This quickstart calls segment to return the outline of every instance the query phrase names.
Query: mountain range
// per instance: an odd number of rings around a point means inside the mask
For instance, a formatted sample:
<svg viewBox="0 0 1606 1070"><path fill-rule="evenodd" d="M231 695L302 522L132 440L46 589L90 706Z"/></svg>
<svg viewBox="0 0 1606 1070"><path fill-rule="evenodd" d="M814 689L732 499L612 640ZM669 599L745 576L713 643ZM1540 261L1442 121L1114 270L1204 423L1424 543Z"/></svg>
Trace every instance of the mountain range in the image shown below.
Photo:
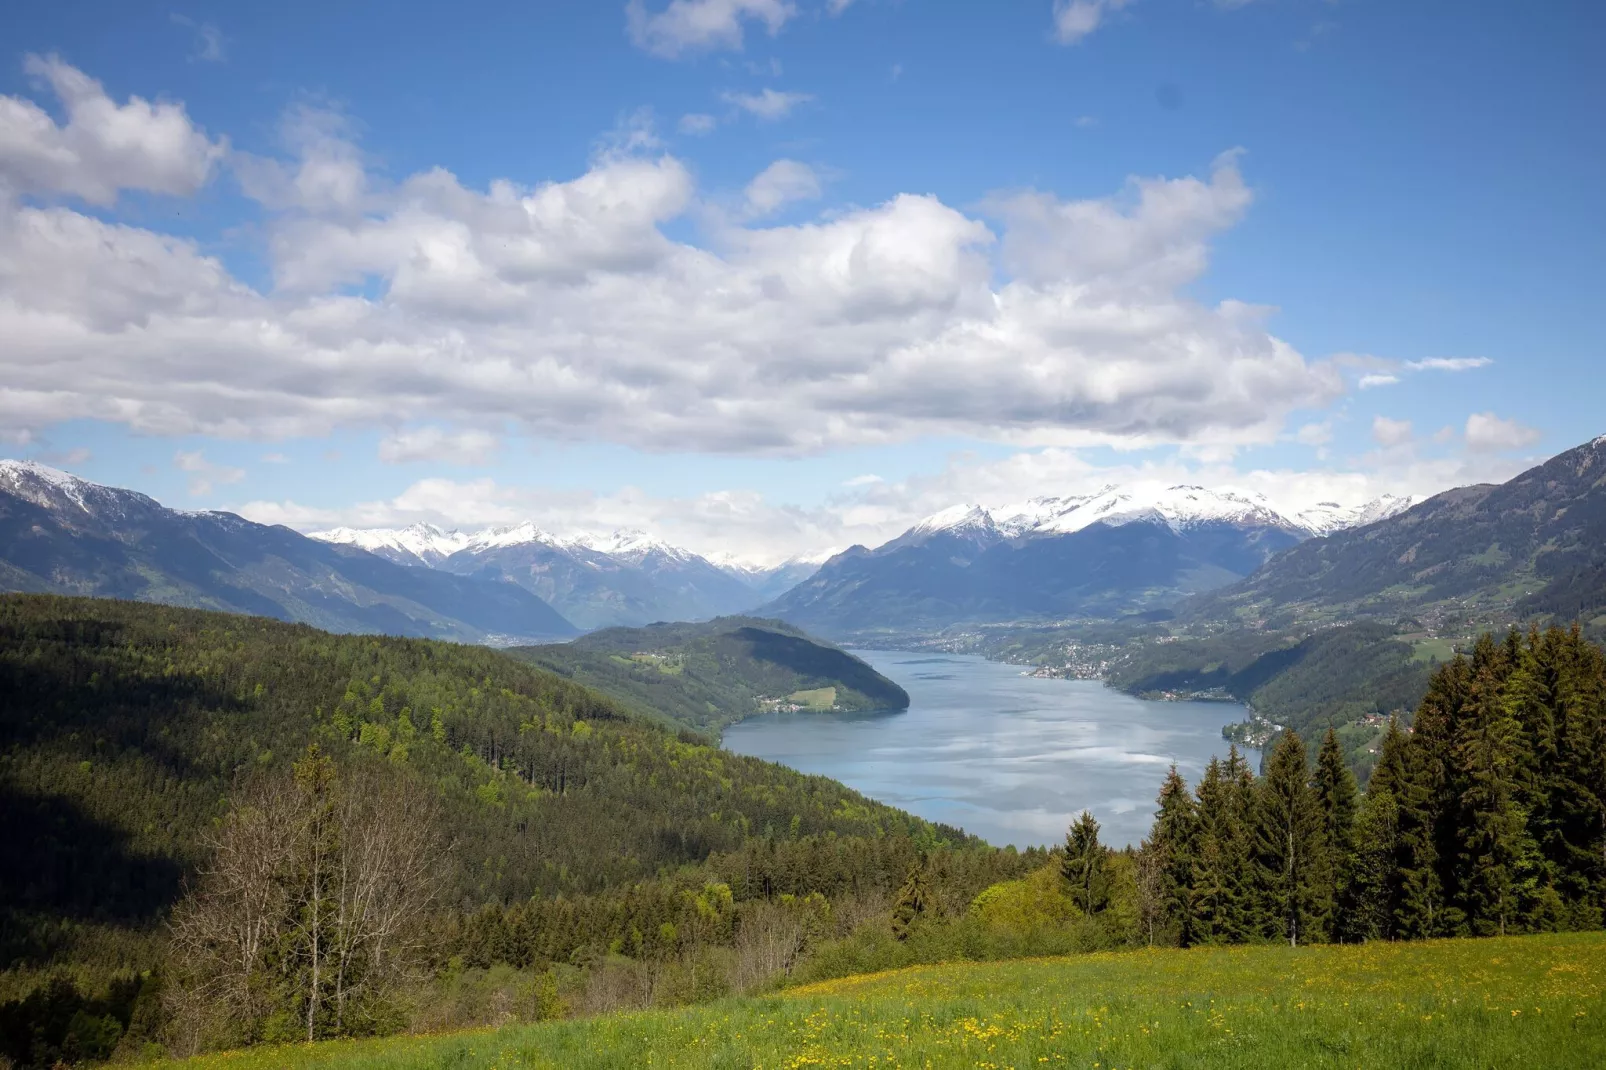
<svg viewBox="0 0 1606 1070"><path fill-rule="evenodd" d="M877 549L856 546L829 560L812 576L760 610L827 636L864 638L875 633L939 630L956 624L1111 616L1167 610L1186 596L1219 588L1247 576L1276 554L1315 537L1377 522L1410 508L1411 499L1386 496L1351 509L1330 502L1292 516L1280 511L1261 495L1183 485L1150 490L1108 486L1085 496L1037 498L995 510L962 504L932 515Z"/></svg>
<svg viewBox="0 0 1606 1070"><path fill-rule="evenodd" d="M359 548L401 564L514 583L550 603L582 630L638 625L661 621L701 620L744 612L779 594L813 572L819 562L797 559L772 567L745 566L729 560L719 563L634 529L604 535L557 536L528 523L467 533L422 523L399 529L338 528L311 533L309 537L333 544Z"/></svg>
<svg viewBox="0 0 1606 1070"><path fill-rule="evenodd" d="M1606 435L1558 455L1502 484L1481 484L1448 490L1379 522L1304 543L1277 557L1255 574L1186 605L1183 612L1191 619L1282 625L1347 621L1359 618L1434 619L1450 616L1496 622L1542 616L1604 626L1606 606Z"/></svg>
<svg viewBox="0 0 1606 1070"><path fill-rule="evenodd" d="M257 524L227 512L189 512L170 509L137 492L99 485L35 462L0 460L0 590L110 597L253 614L307 623L336 632L373 632L474 642L524 642L574 635L576 628L541 598L513 584L405 566L361 550L311 539L286 527Z"/></svg>

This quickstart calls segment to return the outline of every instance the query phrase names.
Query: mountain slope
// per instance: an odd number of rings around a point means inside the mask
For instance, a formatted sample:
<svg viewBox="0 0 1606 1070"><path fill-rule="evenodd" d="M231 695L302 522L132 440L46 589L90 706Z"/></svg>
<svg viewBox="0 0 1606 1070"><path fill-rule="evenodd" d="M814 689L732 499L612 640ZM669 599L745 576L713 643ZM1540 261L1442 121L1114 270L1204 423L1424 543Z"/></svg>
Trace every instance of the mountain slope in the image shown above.
<svg viewBox="0 0 1606 1070"><path fill-rule="evenodd" d="M842 710L903 709L910 703L906 691L861 660L779 621L731 616L700 624L661 624L640 628L603 629L566 644L512 649L507 652L606 693L628 707L667 717L699 730L718 729L796 693L833 689L833 707Z"/></svg>
<svg viewBox="0 0 1606 1070"><path fill-rule="evenodd" d="M540 598L514 586L399 565L361 550L312 540L285 527L256 524L230 513L174 511L137 492L102 486L32 462L0 461L0 589L103 596L254 614L309 623L329 630L437 637L468 641L568 636L576 629Z"/></svg>
<svg viewBox="0 0 1606 1070"><path fill-rule="evenodd" d="M315 741L341 761L382 758L439 790L455 843L453 899L468 905L618 887L742 846L752 831L772 829L771 837L938 835L934 827L827 780L718 750L630 714L605 696L494 650L422 640L335 635L271 620L112 600L0 595L0 819L0 966L47 959L82 928L145 930L161 917L202 855L202 838L234 784L258 770L282 769Z"/></svg>
<svg viewBox="0 0 1606 1070"><path fill-rule="evenodd" d="M1474 614L1500 619L1549 614L1591 620L1606 611L1606 436L1565 452L1503 484L1462 487L1439 494L1397 515L1306 543L1276 558L1249 578L1190 604L1188 615L1200 619L1326 620L1368 616L1390 618Z"/></svg>
<svg viewBox="0 0 1606 1070"><path fill-rule="evenodd" d="M1329 505L1291 519L1259 496L1178 485L1149 493L1112 486L1082 497L1036 499L992 511L963 505L932 516L877 549L856 547L828 561L816 574L760 610L826 635L867 637L875 633L935 631L954 625L1076 618L1105 618L1166 609L1185 597L1229 584L1256 570L1274 555L1312 536L1318 528L1365 520L1403 506L1403 499L1382 499L1350 511Z"/></svg>

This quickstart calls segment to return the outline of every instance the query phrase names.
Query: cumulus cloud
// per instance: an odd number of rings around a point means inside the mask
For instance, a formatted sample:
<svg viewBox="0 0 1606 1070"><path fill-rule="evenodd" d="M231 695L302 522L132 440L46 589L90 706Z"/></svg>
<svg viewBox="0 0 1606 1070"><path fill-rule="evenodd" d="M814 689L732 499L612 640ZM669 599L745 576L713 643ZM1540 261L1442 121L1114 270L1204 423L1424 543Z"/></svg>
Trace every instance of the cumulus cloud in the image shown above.
<svg viewBox="0 0 1606 1070"><path fill-rule="evenodd" d="M292 108L279 123L279 139L294 158L288 161L236 152L230 162L245 194L271 209L295 209L313 212L361 210L370 190L364 157L353 139L349 120L337 111L304 104Z"/></svg>
<svg viewBox="0 0 1606 1070"><path fill-rule="evenodd" d="M1379 446L1387 449L1406 445L1411 442L1413 435L1412 421L1392 419L1378 414L1372 422L1372 438Z"/></svg>
<svg viewBox="0 0 1606 1070"><path fill-rule="evenodd" d="M173 195L190 195L206 183L227 146L211 140L193 124L181 104L152 103L135 95L119 106L106 93L101 84L55 56L28 55L23 69L51 92L65 111L67 122L62 125L32 100L0 95L0 194L68 195L101 206L113 204L123 188Z"/></svg>
<svg viewBox="0 0 1606 1070"><path fill-rule="evenodd" d="M1515 420L1500 418L1492 412L1470 414L1465 426L1464 435L1467 446L1471 450L1492 452L1518 449L1533 445L1543 437L1540 430L1522 424Z"/></svg>
<svg viewBox="0 0 1606 1070"><path fill-rule="evenodd" d="M641 141L600 152L583 175L531 186L504 179L474 190L442 168L383 184L366 175L344 129L317 115L291 122L293 155L277 162L279 184L259 186L273 289L256 291L191 241L53 206L0 205L0 430L15 439L65 419L101 419L146 433L268 438L325 434L336 428L417 426L498 427L545 439L604 439L639 448L789 454L932 435L969 435L1022 445L1225 445L1277 440L1291 411L1325 405L1345 390L1335 367L1306 359L1265 327L1265 310L1234 300L1205 306L1186 292L1207 268L1212 237L1240 220L1253 199L1230 153L1204 177L1137 178L1112 197L1070 201L1033 189L993 197L980 219L928 195L905 194L790 225L724 224L705 246L670 237L666 229L700 202L689 168ZM754 209L812 194L798 165L785 165L751 190Z"/></svg>
<svg viewBox="0 0 1606 1070"><path fill-rule="evenodd" d="M188 493L192 496L204 496L210 494L218 484L230 484L239 482L247 475L243 469L214 463L207 460L202 450L188 451L175 451L173 463L177 469L189 474Z"/></svg>
<svg viewBox="0 0 1606 1070"><path fill-rule="evenodd" d="M433 425L420 428L398 431L384 438L379 445L378 454L381 461L388 463L402 463L420 461L442 461L463 465L483 464L493 455L499 444L497 437L490 432L472 429L451 433Z"/></svg>
<svg viewBox="0 0 1606 1070"><path fill-rule="evenodd" d="M630 0L626 8L627 30L632 43L650 53L668 59L676 59L692 53L717 50L741 50L744 39L744 22L760 22L772 37L797 13L796 5L789 0L672 0L663 11L650 12L643 0Z"/></svg>
<svg viewBox="0 0 1606 1070"><path fill-rule="evenodd" d="M783 118L799 105L815 99L812 94L797 92L778 91L767 87L758 93L725 92L720 95L722 100L764 121L773 121Z"/></svg>
<svg viewBox="0 0 1606 1070"><path fill-rule="evenodd" d="M1099 28L1108 13L1122 9L1132 0L1055 0L1052 10L1054 38L1061 44L1075 44Z"/></svg>
<svg viewBox="0 0 1606 1070"><path fill-rule="evenodd" d="M877 545L897 536L921 518L964 501L997 508L1037 496L1087 494L1113 483L1141 490L1189 483L1262 494L1276 507L1292 514L1325 501L1355 506L1385 493L1425 497L1453 486L1509 480L1524 464L1483 452L1421 459L1409 450L1388 451L1329 469L1243 468L1224 461L1201 461L1174 455L1113 464L1092 462L1078 450L1048 447L985 460L959 455L938 470L892 481L868 473L848 480L827 500L810 506L780 503L754 490L727 490L680 497L651 495L631 486L606 495L573 488L509 486L492 479L421 479L393 498L369 500L334 509L263 500L235 507L251 519L312 530L336 526L404 526L418 521L469 528L530 522L561 535L638 527L699 552L763 565L854 544Z"/></svg>
<svg viewBox="0 0 1606 1070"><path fill-rule="evenodd" d="M794 160L782 159L771 164L748 184L744 193L747 215L753 219L769 215L784 205L798 201L819 199L823 191L818 174L807 165Z"/></svg>

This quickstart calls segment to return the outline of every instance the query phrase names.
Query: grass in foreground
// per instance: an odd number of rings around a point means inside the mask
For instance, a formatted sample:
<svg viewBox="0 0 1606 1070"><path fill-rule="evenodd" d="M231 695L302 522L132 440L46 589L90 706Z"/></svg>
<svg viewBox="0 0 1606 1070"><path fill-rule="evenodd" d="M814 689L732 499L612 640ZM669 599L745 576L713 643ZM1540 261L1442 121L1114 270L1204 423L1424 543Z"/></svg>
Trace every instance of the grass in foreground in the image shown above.
<svg viewBox="0 0 1606 1070"><path fill-rule="evenodd" d="M1262 1068L1281 1067L1453 1068L1606 1066L1606 935L1596 933L1352 947L1196 949L916 968L834 981L764 997L689 1008L455 1035L335 1043L221 1054L183 1064L188 1067L682 1067L689 1068L918 1067Z"/></svg>

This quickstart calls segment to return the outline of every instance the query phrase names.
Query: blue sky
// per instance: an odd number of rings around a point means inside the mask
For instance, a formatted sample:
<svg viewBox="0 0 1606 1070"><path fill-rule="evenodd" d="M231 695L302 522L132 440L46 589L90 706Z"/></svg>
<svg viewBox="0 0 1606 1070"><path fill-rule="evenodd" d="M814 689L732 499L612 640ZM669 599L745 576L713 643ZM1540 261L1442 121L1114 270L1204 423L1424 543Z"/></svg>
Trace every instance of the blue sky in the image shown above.
<svg viewBox="0 0 1606 1070"><path fill-rule="evenodd" d="M935 508L1136 480L1229 483L1296 505L1496 479L1604 431L1599 381L1606 138L1601 5L1297 0L951 3L928 0L653 0L636 4L52 4L0 14L0 289L1 447L188 507L226 507L305 528L432 521L474 527L529 517L557 530L643 525L699 549L766 558L885 537Z"/></svg>

